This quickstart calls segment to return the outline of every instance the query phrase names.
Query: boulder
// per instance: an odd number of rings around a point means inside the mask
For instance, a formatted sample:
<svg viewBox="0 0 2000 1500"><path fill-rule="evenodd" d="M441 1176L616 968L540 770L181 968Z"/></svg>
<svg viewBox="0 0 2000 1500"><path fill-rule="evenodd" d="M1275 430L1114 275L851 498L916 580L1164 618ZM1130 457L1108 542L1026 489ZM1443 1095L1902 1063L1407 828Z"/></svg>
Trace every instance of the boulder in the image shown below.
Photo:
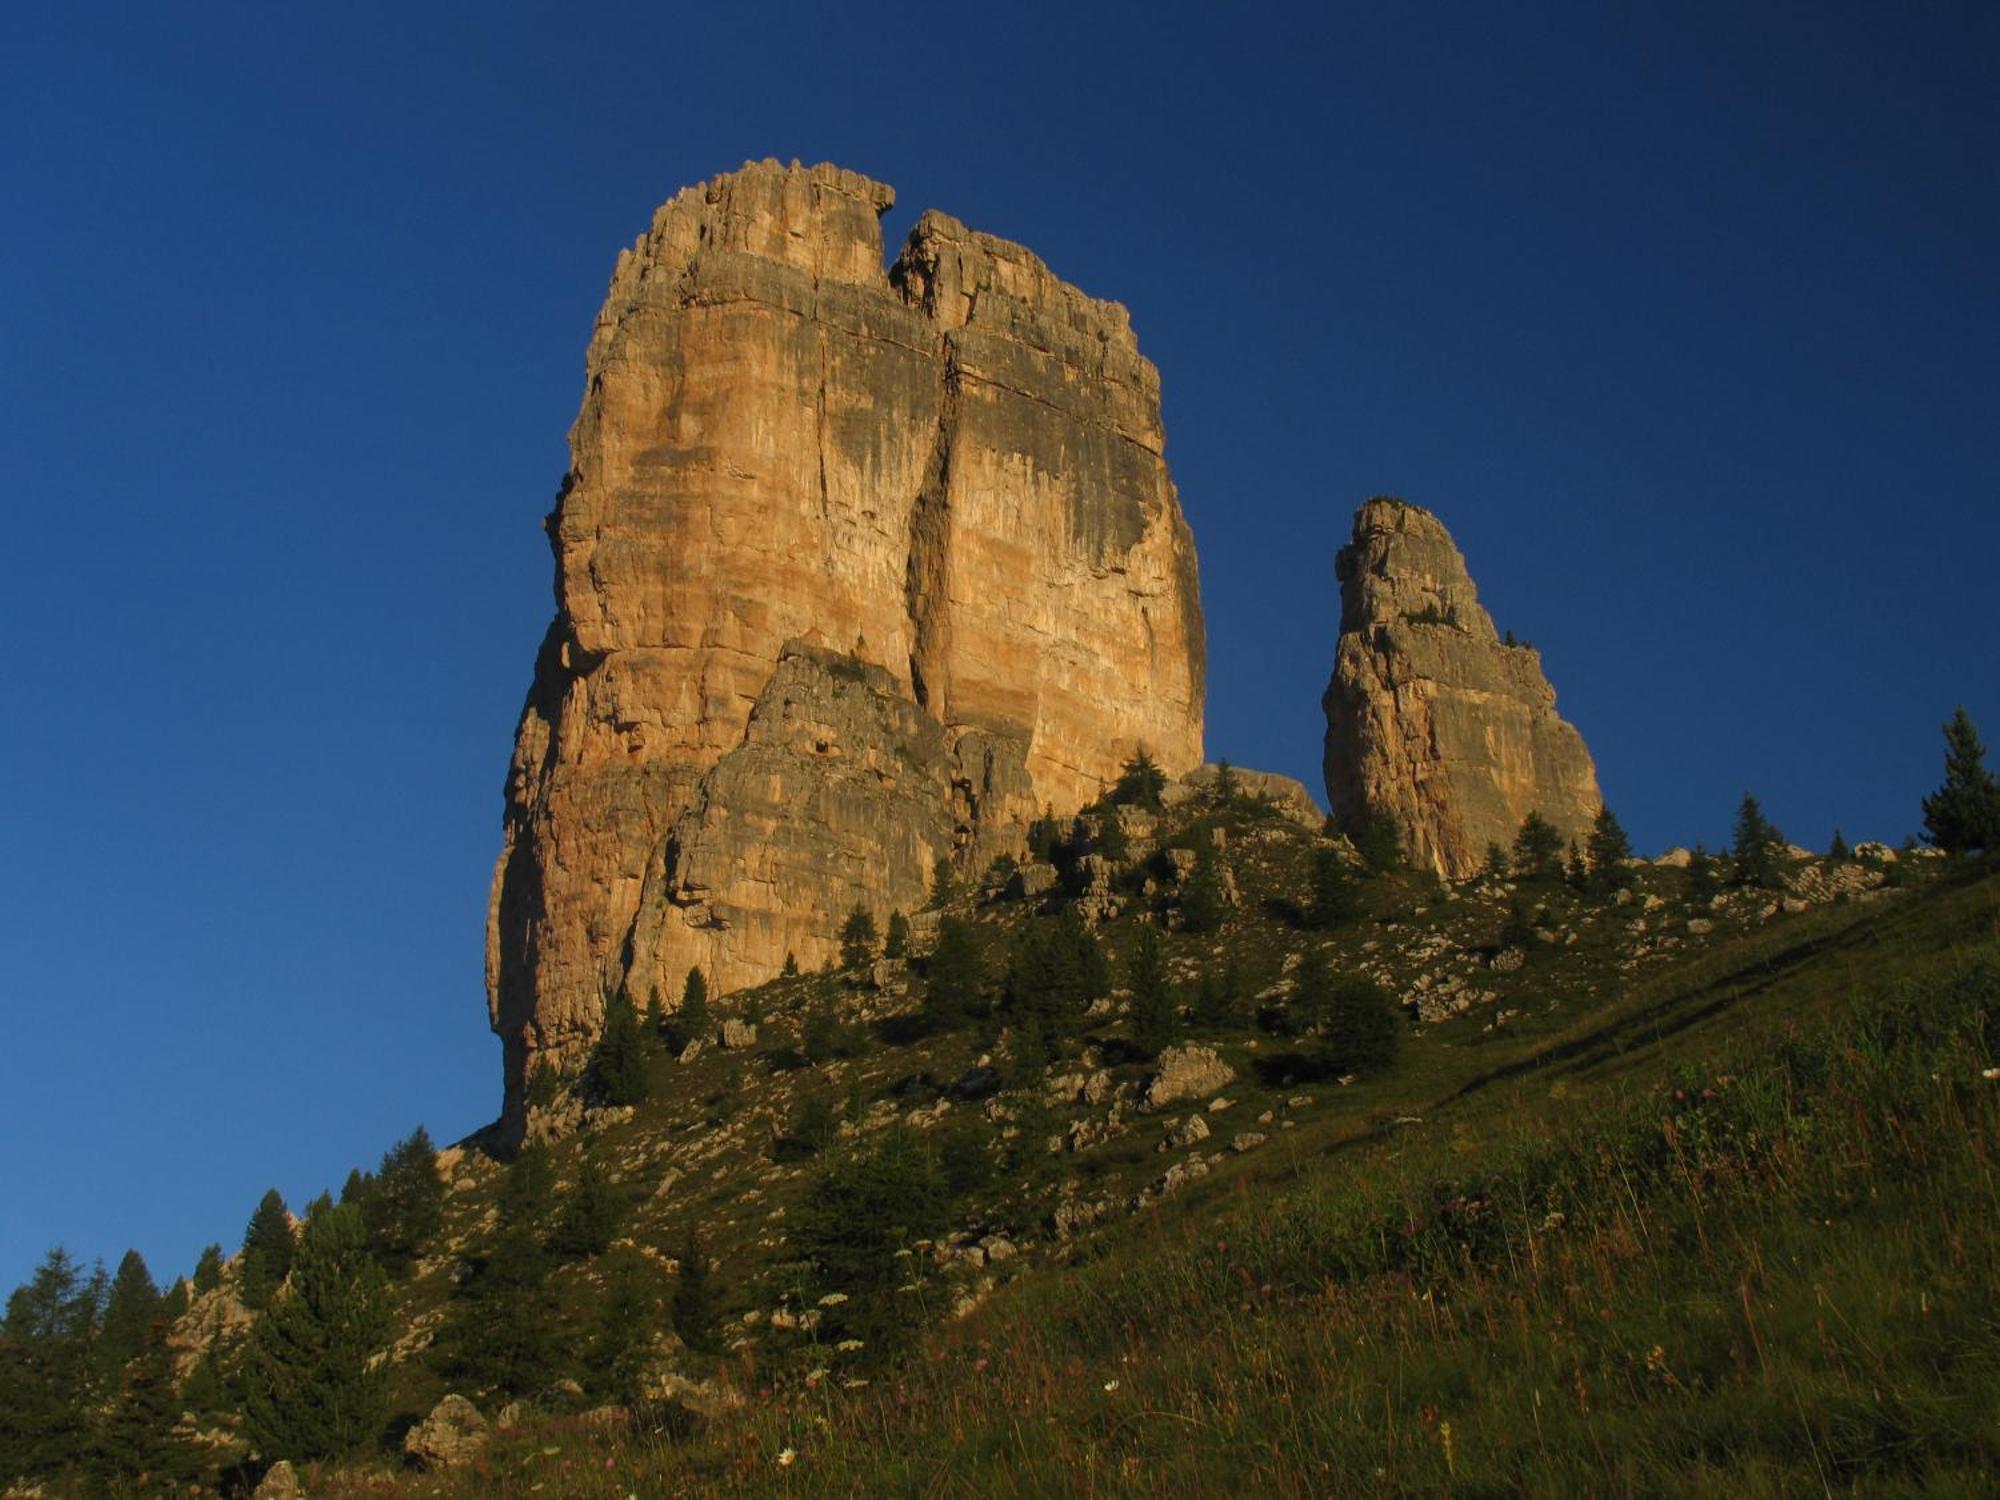
<svg viewBox="0 0 2000 1500"><path fill-rule="evenodd" d="M270 1465L252 1494L252 1500L303 1500L305 1493L291 1461L282 1459Z"/></svg>
<svg viewBox="0 0 2000 1500"><path fill-rule="evenodd" d="M720 1029L720 1045L726 1050L745 1050L755 1046L758 1038L758 1028L755 1024L739 1019L728 1019L723 1022Z"/></svg>
<svg viewBox="0 0 2000 1500"><path fill-rule="evenodd" d="M472 1402L456 1394L448 1394L439 1401L425 1418L406 1433L403 1446L405 1454L416 1465L428 1471L466 1466L474 1461L483 1450L489 1438L488 1425Z"/></svg>
<svg viewBox="0 0 2000 1500"><path fill-rule="evenodd" d="M1224 1062L1214 1048L1198 1044L1169 1046L1160 1054L1157 1071L1146 1087L1143 1097L1144 1108L1154 1111L1188 1099L1206 1098L1218 1092L1236 1077L1234 1069Z"/></svg>
<svg viewBox="0 0 2000 1500"><path fill-rule="evenodd" d="M1555 698L1534 647L1499 636L1446 529L1432 513L1399 500L1377 498L1357 510L1351 539L1335 560L1341 591L1340 627L1331 682L1323 699L1327 722L1324 769L1333 818L1341 831L1358 840L1374 819L1386 818L1395 826L1407 859L1448 879L1465 880L1482 870L1490 842L1508 847L1529 811L1540 812L1565 840L1586 840L1602 803L1591 758L1579 733L1555 713Z"/></svg>

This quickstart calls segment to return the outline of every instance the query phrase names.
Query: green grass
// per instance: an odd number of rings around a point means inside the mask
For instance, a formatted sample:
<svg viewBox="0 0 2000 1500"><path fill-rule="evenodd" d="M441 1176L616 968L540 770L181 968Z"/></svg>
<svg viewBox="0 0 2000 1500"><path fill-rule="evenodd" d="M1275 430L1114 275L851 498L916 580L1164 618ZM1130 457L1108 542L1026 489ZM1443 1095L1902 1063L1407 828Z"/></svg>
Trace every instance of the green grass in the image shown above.
<svg viewBox="0 0 2000 1500"><path fill-rule="evenodd" d="M1394 1073L1341 1090L1321 1082L1291 1128L1177 1196L1079 1243L850 1389L831 1350L791 1363L745 1347L719 1367L747 1404L717 1423L609 1430L551 1417L498 1437L479 1473L417 1478L360 1470L321 1476L313 1494L574 1495L679 1494L1882 1495L1987 1493L2000 1433L2000 1262L1995 1240L2000 1028L2000 882L1945 882L1893 904L1832 906L1745 933L1585 1001L1585 955L1538 955L1518 991L1562 999L1493 1034L1466 1017L1430 1028ZM1158 1167L1133 1138L1114 1144L1106 1176Z"/></svg>

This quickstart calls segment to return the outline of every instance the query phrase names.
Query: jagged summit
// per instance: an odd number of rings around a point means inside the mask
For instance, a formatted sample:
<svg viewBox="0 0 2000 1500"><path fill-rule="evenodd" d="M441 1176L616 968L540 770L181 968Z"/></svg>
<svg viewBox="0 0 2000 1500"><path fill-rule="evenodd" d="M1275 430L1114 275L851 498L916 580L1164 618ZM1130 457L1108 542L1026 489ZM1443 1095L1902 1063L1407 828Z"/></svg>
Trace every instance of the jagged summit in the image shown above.
<svg viewBox="0 0 2000 1500"><path fill-rule="evenodd" d="M1205 649L1194 549L1164 462L1157 370L1138 352L1125 310L1066 286L1032 253L933 212L921 216L894 266L884 267L880 216L895 198L888 187L837 167L762 162L680 192L618 262L588 349L584 403L570 434L571 464L549 525L558 603L517 734L487 940L490 1018L506 1046L511 1114L532 1055L579 1059L612 993L674 1005L691 965L726 990L775 976L788 953L810 968L833 954L840 919L858 902L877 914L921 906L939 858L971 864L1044 808L1073 809L1099 794L1141 746L1173 775L1201 764Z"/></svg>
<svg viewBox="0 0 2000 1500"><path fill-rule="evenodd" d="M1375 497L1357 510L1351 540L1336 556L1342 612L1334 670L1326 695L1325 781L1334 817L1343 830L1357 837L1371 817L1387 817L1396 828L1408 857L1450 878L1464 878L1479 869L1490 841L1508 845L1528 812L1537 810L1567 838L1583 838L1602 804L1593 764L1579 733L1555 714L1555 697L1534 647L1500 639L1446 528L1431 512L1398 499Z"/></svg>

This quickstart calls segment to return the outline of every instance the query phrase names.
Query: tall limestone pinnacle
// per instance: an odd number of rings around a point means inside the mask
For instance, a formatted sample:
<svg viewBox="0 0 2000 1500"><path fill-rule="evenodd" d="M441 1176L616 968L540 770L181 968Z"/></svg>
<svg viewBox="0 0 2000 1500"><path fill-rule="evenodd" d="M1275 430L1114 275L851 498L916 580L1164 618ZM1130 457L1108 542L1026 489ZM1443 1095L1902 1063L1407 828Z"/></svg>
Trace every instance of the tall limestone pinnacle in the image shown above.
<svg viewBox="0 0 2000 1500"><path fill-rule="evenodd" d="M1533 647L1502 643L1444 526L1430 512L1398 500L1377 498L1357 510L1351 540L1336 556L1342 606L1334 672L1326 694L1325 778L1332 814L1343 831L1358 836L1371 816L1387 816L1401 837L1405 857L1452 879L1470 876L1483 864L1489 841L1508 846L1529 811L1538 811L1566 838L1584 839L1602 804L1593 763L1579 733L1555 714L1555 696Z"/></svg>
<svg viewBox="0 0 2000 1500"><path fill-rule="evenodd" d="M762 162L677 193L618 262L588 349L584 400L570 435L571 463L547 529L556 559L556 608L517 733L487 937L489 1019L506 1046L509 1116L537 1056L573 1066L595 1035L608 995L675 1007L690 966L725 991L777 975L788 953L809 968L834 955L846 912L921 908L939 858L967 867L1014 843L1028 818L1091 801L1141 747L1174 775L1201 764L1205 648L1194 547L1164 462L1157 370L1139 353L1125 310L1068 287L1027 250L926 212L885 269L880 217L894 202L890 188L835 167Z"/></svg>

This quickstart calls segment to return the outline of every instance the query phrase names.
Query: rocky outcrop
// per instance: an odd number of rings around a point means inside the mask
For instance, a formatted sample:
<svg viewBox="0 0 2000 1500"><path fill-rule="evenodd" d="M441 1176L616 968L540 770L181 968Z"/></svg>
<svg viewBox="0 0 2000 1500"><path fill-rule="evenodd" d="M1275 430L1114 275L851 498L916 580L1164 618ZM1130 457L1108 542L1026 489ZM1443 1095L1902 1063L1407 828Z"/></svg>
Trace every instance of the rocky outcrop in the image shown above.
<svg viewBox="0 0 2000 1500"><path fill-rule="evenodd" d="M1358 838L1373 816L1393 822L1407 858L1450 878L1465 878L1481 868L1489 842L1509 845L1528 811L1539 811L1566 838L1584 839L1601 804L1593 763L1578 732L1555 714L1555 697L1534 647L1500 639L1445 528L1432 513L1397 500L1375 498L1358 509L1351 542L1337 555L1342 607L1334 671L1326 695L1325 778L1333 818L1342 831Z"/></svg>
<svg viewBox="0 0 2000 1500"><path fill-rule="evenodd" d="M465 1466L474 1462L485 1449L490 1436L487 1423L472 1402L457 1394L446 1394L422 1421L411 1427L405 1435L403 1450L409 1462L425 1470L438 1470Z"/></svg>
<svg viewBox="0 0 2000 1500"><path fill-rule="evenodd" d="M1204 646L1193 545L1164 463L1157 371L1139 354L1124 309L1067 287L1028 251L927 212L885 270L879 218L894 198L888 187L838 169L763 162L678 194L619 261L587 355L585 401L570 436L571 464L547 527L555 554L557 604L517 735L487 940L490 1019L507 1047L511 1113L533 1055L576 1061L614 992L674 1004L691 965L724 990L775 976L789 951L808 968L831 956L846 911L920 905L936 860L976 861L1043 805L1069 811L1097 795L1141 746L1174 775L1201 763Z"/></svg>

